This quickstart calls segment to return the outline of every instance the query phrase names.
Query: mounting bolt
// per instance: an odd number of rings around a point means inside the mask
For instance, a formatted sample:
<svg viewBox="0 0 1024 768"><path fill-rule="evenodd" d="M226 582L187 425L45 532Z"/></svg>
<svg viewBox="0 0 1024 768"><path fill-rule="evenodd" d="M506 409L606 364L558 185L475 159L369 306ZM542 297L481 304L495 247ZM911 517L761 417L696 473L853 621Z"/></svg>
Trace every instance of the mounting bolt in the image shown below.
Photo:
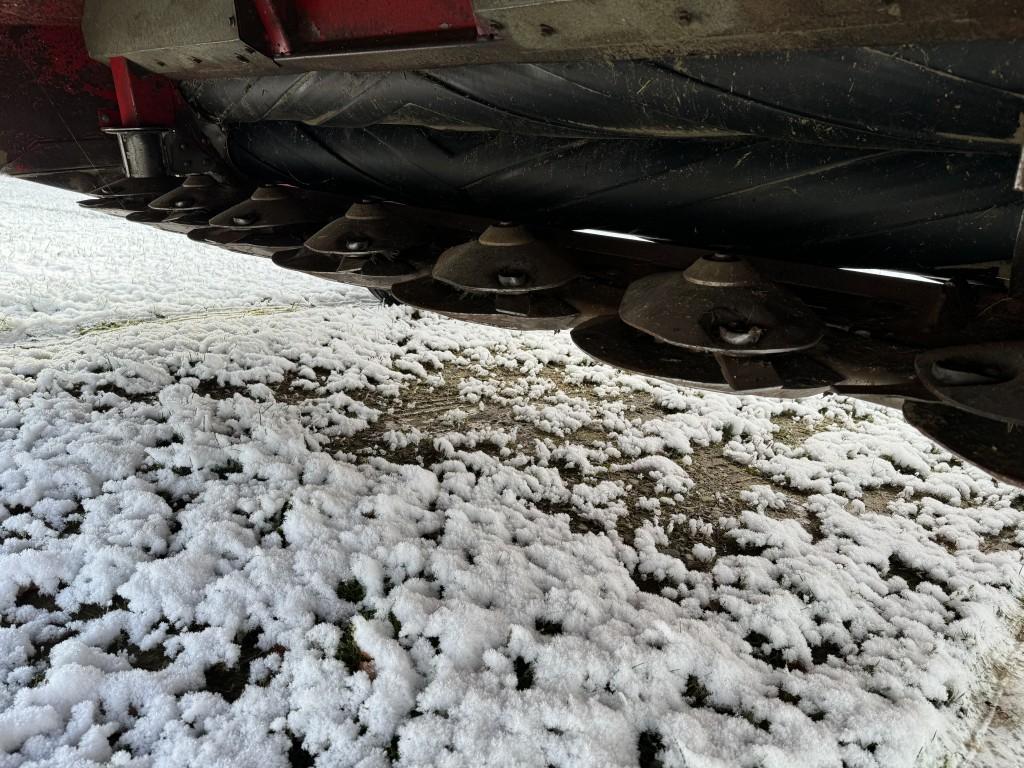
<svg viewBox="0 0 1024 768"><path fill-rule="evenodd" d="M757 326L750 325L740 322L724 323L718 327L719 335L723 341L732 346L740 347L749 346L757 343L761 339L764 334L765 330Z"/></svg>
<svg viewBox="0 0 1024 768"><path fill-rule="evenodd" d="M527 285L530 280L529 274L522 270L511 268L503 268L498 272L497 279L499 284L505 288L521 288Z"/></svg>

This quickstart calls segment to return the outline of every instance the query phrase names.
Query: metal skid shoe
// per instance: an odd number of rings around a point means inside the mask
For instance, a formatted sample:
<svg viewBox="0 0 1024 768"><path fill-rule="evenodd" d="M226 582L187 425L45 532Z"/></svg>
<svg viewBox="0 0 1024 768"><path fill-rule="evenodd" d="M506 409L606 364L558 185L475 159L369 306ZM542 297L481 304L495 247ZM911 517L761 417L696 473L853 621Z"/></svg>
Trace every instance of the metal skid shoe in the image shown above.
<svg viewBox="0 0 1024 768"><path fill-rule="evenodd" d="M458 319L516 330L566 330L579 322L580 312L563 298L562 290L581 275L567 253L559 247L539 240L525 227L508 224L490 226L477 240L446 250L437 261L430 276L395 285L393 291L395 298L408 305Z"/></svg>
<svg viewBox="0 0 1024 768"><path fill-rule="evenodd" d="M915 364L920 382L939 402L935 403L907 402L903 409L906 420L934 441L966 461L977 465L1005 482L1024 487L1024 342L1017 341L962 346L929 351L918 356Z"/></svg>
<svg viewBox="0 0 1024 768"><path fill-rule="evenodd" d="M204 174L194 174L186 177L179 186L149 203L150 209L171 214L207 214L208 217L239 204L249 198L253 188L238 186L220 181L212 175Z"/></svg>
<svg viewBox="0 0 1024 768"><path fill-rule="evenodd" d="M203 174L194 174L186 177L180 186L149 202L146 210L133 213L127 216L128 221L143 224L166 231L187 234L199 228L207 228L210 216L247 198L251 190L237 187L220 181L211 175Z"/></svg>
<svg viewBox="0 0 1024 768"><path fill-rule="evenodd" d="M323 221L335 215L337 201L329 201L280 186L258 187L250 196L209 219L208 227L190 233L191 238L200 242L221 246L237 252L269 258L283 252L294 252L300 250L311 232L322 226Z"/></svg>
<svg viewBox="0 0 1024 768"><path fill-rule="evenodd" d="M582 350L600 361L677 384L721 392L788 397L804 397L828 391L842 376L807 352L819 344L826 328L801 301L759 276L746 261L726 256L710 256L700 259L684 272L653 274L629 285L619 309L619 316L600 317L583 324L573 332L573 339Z"/></svg>
<svg viewBox="0 0 1024 768"><path fill-rule="evenodd" d="M127 217L132 214L149 210L149 203L163 195L178 184L179 180L164 176L147 178L137 178L127 177L98 188L91 193L95 197L79 201L78 205L84 209L98 211L116 216Z"/></svg>
<svg viewBox="0 0 1024 768"><path fill-rule="evenodd" d="M78 201L78 207L120 217L127 217L133 213L148 211L148 201L145 197L113 198L106 198L98 197Z"/></svg>
<svg viewBox="0 0 1024 768"><path fill-rule="evenodd" d="M125 216L146 210L149 202L164 194L177 185L179 181L166 173L162 143L165 130L156 128L120 128L104 130L117 139L120 148L125 178L99 187L92 192L94 199L79 201L81 207L119 216Z"/></svg>
<svg viewBox="0 0 1024 768"><path fill-rule="evenodd" d="M428 276L437 255L431 231L425 226L409 220L393 207L371 202L360 202L351 206L343 217L335 220L308 239L302 251L275 255L274 262L279 266L329 280L380 291L390 291L395 284Z"/></svg>

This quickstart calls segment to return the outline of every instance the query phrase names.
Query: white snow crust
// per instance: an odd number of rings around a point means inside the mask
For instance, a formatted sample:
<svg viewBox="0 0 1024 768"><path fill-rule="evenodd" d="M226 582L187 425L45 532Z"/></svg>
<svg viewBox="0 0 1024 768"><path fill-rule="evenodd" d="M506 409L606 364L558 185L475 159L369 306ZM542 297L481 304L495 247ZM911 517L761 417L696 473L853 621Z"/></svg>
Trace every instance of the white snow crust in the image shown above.
<svg viewBox="0 0 1024 768"><path fill-rule="evenodd" d="M563 334L515 334L378 305L367 293L282 272L266 262L194 245L187 240L74 208L72 196L8 180L0 182L0 768L71 766L636 766L787 768L947 767L979 759L975 739L1020 634L1024 496L931 444L886 409L834 397L784 403L687 391L589 362ZM1024 765L1020 743L1002 743L1001 765Z"/></svg>

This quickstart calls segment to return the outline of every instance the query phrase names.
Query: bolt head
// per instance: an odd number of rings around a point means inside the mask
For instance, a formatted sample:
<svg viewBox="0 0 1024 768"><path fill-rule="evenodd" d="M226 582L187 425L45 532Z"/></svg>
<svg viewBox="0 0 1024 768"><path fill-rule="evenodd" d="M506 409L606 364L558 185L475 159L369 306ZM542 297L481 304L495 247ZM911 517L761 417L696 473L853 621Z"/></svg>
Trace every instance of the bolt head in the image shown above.
<svg viewBox="0 0 1024 768"><path fill-rule="evenodd" d="M765 329L754 325L750 325L742 322L722 323L718 328L718 332L721 339L726 343L732 346L739 347L744 347L751 346L759 342L764 335Z"/></svg>
<svg viewBox="0 0 1024 768"><path fill-rule="evenodd" d="M501 287L508 288L521 288L526 286L530 281L530 277L528 273L521 269L509 268L503 268L497 275L498 282Z"/></svg>

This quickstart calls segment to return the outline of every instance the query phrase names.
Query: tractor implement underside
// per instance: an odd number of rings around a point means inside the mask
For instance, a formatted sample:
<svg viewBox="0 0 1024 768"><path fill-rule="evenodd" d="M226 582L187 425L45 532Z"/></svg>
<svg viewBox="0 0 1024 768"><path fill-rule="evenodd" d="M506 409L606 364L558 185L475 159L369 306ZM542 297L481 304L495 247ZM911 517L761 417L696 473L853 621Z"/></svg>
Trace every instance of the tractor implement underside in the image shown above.
<svg viewBox="0 0 1024 768"><path fill-rule="evenodd" d="M632 3L628 18L606 14L626 6L612 0L522 3L425 0L373 10L325 0L202 0L193 9L154 0L54 0L47 13L0 1L9 102L0 126L7 172L94 194L82 205L126 218L125 225L156 227L443 315L513 329L566 331L589 356L616 367L711 391L786 397L836 393L902 407L908 421L951 451L1010 482L1024 485L1024 198L1020 181L1024 101L1024 10L1004 2L980 2L968 13L948 2L838 3L826 12L806 2Z"/></svg>

